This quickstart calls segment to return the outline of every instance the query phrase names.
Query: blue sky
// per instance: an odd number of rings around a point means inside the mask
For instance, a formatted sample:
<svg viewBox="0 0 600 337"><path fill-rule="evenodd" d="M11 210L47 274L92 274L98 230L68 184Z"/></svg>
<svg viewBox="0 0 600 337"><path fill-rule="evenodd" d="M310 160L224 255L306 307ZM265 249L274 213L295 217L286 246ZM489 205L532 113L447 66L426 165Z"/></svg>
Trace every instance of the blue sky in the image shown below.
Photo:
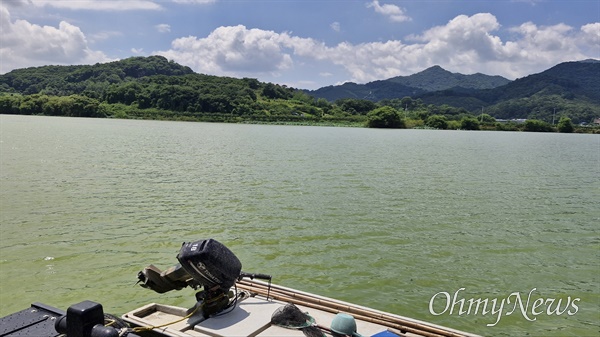
<svg viewBox="0 0 600 337"><path fill-rule="evenodd" d="M134 56L162 55L201 73L224 76L249 77L299 88L312 89L351 81L361 83L415 73L434 65L439 65L452 72L500 75L513 79L542 71L561 62L591 58L600 59L600 0L497 0L493 1L461 0L409 1L361 0L128 0L0 0L0 74L18 68L55 64L91 64L116 60Z"/></svg>

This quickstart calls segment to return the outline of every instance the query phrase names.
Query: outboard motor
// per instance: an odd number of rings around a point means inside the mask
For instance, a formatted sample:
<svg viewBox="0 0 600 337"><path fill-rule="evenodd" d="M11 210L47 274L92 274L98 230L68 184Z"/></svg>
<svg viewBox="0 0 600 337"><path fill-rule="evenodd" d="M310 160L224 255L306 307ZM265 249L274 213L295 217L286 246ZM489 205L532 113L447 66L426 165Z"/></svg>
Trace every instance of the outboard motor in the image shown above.
<svg viewBox="0 0 600 337"><path fill-rule="evenodd" d="M163 293L173 290L179 290L187 286L197 289L203 287L202 291L196 293L196 298L205 318L221 311L230 305L230 288L235 285L236 280L246 276L267 279L271 279L270 275L256 274L246 274L241 271L242 265L238 258L224 245L213 239L207 239L194 242L183 243L177 257L179 264L163 271L152 265L148 266L138 273L139 282L142 287L151 289L159 293Z"/></svg>
<svg viewBox="0 0 600 337"><path fill-rule="evenodd" d="M226 290L233 286L240 275L242 266L239 260L227 247L213 239L206 240L183 244L177 257L178 261L186 272L191 275L194 280L202 284L209 289L219 288Z"/></svg>

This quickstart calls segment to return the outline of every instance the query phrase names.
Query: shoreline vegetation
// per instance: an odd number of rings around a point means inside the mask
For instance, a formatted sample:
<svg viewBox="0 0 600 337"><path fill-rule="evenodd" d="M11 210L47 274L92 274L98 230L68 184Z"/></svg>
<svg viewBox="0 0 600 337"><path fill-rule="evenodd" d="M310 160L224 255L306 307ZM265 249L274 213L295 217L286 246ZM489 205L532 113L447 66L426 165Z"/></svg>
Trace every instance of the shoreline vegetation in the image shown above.
<svg viewBox="0 0 600 337"><path fill-rule="evenodd" d="M398 112L398 120L389 124L380 124L376 126L368 125L374 121L367 116L331 117L317 118L310 116L285 115L261 117L236 116L231 114L183 114L170 111L149 111L135 110L130 114L119 113L100 116L69 115L36 113L18 114L5 112L0 109L0 114L67 117L123 119L171 121L190 122L225 123L306 126L341 127L363 127L397 129L455 130L533 132L550 132L596 134L600 134L600 126L596 125L587 126L575 125L567 118L563 117L555 125L539 120L498 121L485 115L481 116L464 117L460 120L448 120L439 115L432 115L425 120L417 118L402 118Z"/></svg>
<svg viewBox="0 0 600 337"><path fill-rule="evenodd" d="M406 129L507 131L579 133L600 134L600 125L575 125L566 115L556 119L554 124L542 120L532 119L498 120L487 114L474 115L466 112L448 116L443 114L429 114L426 109L412 111L402 111L389 104L400 103L392 100L386 104L368 102L369 110L358 114L324 115L319 116L306 113L250 114L189 112L173 111L153 108L141 109L135 105L113 104L102 103L84 96L73 95L65 97L50 96L37 94L25 95L0 93L0 114L100 118L203 122L285 125L343 127L360 127ZM360 100L348 99L346 103L365 104ZM282 100L279 104L286 104ZM398 101L405 101L409 98Z"/></svg>
<svg viewBox="0 0 600 337"><path fill-rule="evenodd" d="M442 107L447 114L431 114L431 107L409 97L398 100L389 100L376 103L364 100L352 99L339 100L334 103L320 102L321 107L317 109L313 107L312 113L303 112L312 101L317 102L311 97L301 92L296 92L294 100L279 98L266 100L265 106L277 107L277 114L270 113L270 109L266 108L259 113L234 113L175 111L152 108L140 109L135 101L131 104L99 102L99 100L80 95L60 96L52 96L41 94L24 95L12 93L0 93L0 114L103 118L176 121L260 124L282 125L378 128L504 131L577 133L600 134L600 125L575 125L566 115L555 119L555 124L536 119L498 120L485 113L474 115L460 109L447 106ZM415 108L411 110L398 109L394 106L408 106L410 102ZM332 115L323 112L323 107L335 111ZM304 101L298 100L298 94Z"/></svg>
<svg viewBox="0 0 600 337"><path fill-rule="evenodd" d="M316 98L304 91L277 84L260 82L256 79L221 77L194 73L191 69L159 56L129 58L109 63L84 66L47 66L19 69L0 76L0 114L32 115L209 122L332 126L386 128L517 131L577 133L600 133L600 126L592 123L598 120L598 104L576 85L568 82L574 91L570 97L555 87L549 94L537 94L526 97L522 96L509 107L503 108L504 114L497 114L498 106L481 106L470 111L459 105L437 104L427 103L427 97L410 97L383 99L376 102L360 98L342 98L331 102L324 98ZM509 111L531 111L526 114L507 113ZM581 63L569 66L582 67Z"/></svg>

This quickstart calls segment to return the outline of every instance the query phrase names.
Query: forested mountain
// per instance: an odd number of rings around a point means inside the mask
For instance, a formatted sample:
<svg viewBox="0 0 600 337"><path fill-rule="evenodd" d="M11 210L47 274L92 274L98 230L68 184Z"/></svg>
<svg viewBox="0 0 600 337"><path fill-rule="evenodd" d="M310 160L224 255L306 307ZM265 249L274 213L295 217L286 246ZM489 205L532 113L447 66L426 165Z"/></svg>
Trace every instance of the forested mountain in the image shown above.
<svg viewBox="0 0 600 337"><path fill-rule="evenodd" d="M511 82L498 76L454 74L436 66L413 75L372 82L363 85L354 83L325 87L315 91L304 91L250 78L231 78L194 73L189 67L182 66L161 56L135 57L103 64L71 66L47 66L17 69L0 76L0 114L35 114L73 116L221 121L293 122L297 121L336 122L362 124L371 112L388 106L409 120L408 127L428 125L428 117L438 116L456 122L452 127L465 128L457 124L462 119L477 116L492 123L494 118L510 119L521 118L542 120L549 123L561 117L569 117L574 123L589 122L600 116L600 62L595 60L562 63L543 72L525 77Z"/></svg>
<svg viewBox="0 0 600 337"><path fill-rule="evenodd" d="M398 99L408 96L419 100L427 105L448 106L464 109L475 114L483 109L486 113L497 118L508 119L536 118L551 121L555 114L570 116L576 122L589 122L594 118L600 117L600 61L594 60L561 63L543 72L512 81L499 76L490 76L481 74L465 75L449 72L436 65L421 72L408 76L401 76L365 84L348 83L337 86L330 86L307 92L315 97L322 98L333 101L343 98L358 98L376 101Z"/></svg>
<svg viewBox="0 0 600 337"><path fill-rule="evenodd" d="M341 85L332 86L328 86L312 91L307 90L306 93L316 98L322 98L332 102L341 99L345 99L349 98L369 100L375 102L385 99L392 99L396 98L400 99L407 96L414 97L426 93L427 91L419 88L407 86L401 83L390 82L386 80L376 81L365 84L357 84L352 82L348 82Z"/></svg>
<svg viewBox="0 0 600 337"><path fill-rule="evenodd" d="M75 66L45 66L14 70L0 77L0 107L0 113L58 115L94 117L167 118L171 119L210 120L231 119L237 116L253 116L257 119L273 116L296 116L304 114L322 114L312 97L290 88L248 78L240 79L199 74L195 73L188 67L184 67L161 56L135 57L103 64Z"/></svg>
<svg viewBox="0 0 600 337"><path fill-rule="evenodd" d="M568 99L573 99L577 97L588 99L592 102L596 103L600 103L600 61L587 60L579 62L568 62L559 64L541 73L532 75L516 80L509 84L491 91L493 102L496 103L500 101L533 96L534 94L555 95L562 95Z"/></svg>
<svg viewBox="0 0 600 337"><path fill-rule="evenodd" d="M347 83L336 86L329 86L312 91L306 91L311 95L318 98L324 98L330 101L334 101L341 98L361 98L376 101L387 99L402 98L406 96L415 97L426 93L455 88L478 89L489 89L504 85L511 81L501 76L490 76L478 73L479 74L466 75L450 72L438 66L434 66L420 72L409 76L401 76L395 77L385 80L370 82L365 84Z"/></svg>
<svg viewBox="0 0 600 337"><path fill-rule="evenodd" d="M400 83L410 87L419 88L429 92L434 91L438 91L456 87L471 89L489 89L504 85L511 81L501 76L490 76L479 73L470 75L466 75L458 73L453 73L443 69L439 66L433 66L421 72L408 76L400 76L388 79L389 82Z"/></svg>
<svg viewBox="0 0 600 337"><path fill-rule="evenodd" d="M92 97L102 95L111 84L118 83L155 75L176 76L195 73L188 67L182 66L174 62L169 62L166 58L159 56L152 56L148 57L135 57L113 62L91 65L63 66L47 66L17 69L0 76L0 92L14 91L24 94L33 94L38 93L61 96L86 93Z"/></svg>
<svg viewBox="0 0 600 337"><path fill-rule="evenodd" d="M600 117L600 62L593 60L561 63L543 72L521 78L502 86L487 90L468 90L457 88L423 94L418 97L428 104L448 104L454 106L461 106L470 111L484 108L487 113L497 118L535 118L549 120L549 116L556 114L567 115L576 122L588 122L592 119Z"/></svg>

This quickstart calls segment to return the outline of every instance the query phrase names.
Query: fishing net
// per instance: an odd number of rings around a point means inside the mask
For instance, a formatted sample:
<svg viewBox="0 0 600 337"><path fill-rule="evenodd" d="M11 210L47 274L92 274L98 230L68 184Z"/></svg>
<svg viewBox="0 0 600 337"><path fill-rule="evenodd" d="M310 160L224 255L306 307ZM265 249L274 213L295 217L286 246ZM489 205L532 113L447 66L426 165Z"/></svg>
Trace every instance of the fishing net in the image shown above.
<svg viewBox="0 0 600 337"><path fill-rule="evenodd" d="M306 327L310 326L314 324L314 320L308 313L304 313L297 307L293 304L289 304L278 308L273 314L271 318L271 323L281 327L288 328L297 329Z"/></svg>
<svg viewBox="0 0 600 337"><path fill-rule="evenodd" d="M326 337L323 333L315 324L314 318L307 313L302 312L299 308L292 304L287 304L284 306L279 308L272 314L271 323L281 327L293 329L300 329L306 337Z"/></svg>

